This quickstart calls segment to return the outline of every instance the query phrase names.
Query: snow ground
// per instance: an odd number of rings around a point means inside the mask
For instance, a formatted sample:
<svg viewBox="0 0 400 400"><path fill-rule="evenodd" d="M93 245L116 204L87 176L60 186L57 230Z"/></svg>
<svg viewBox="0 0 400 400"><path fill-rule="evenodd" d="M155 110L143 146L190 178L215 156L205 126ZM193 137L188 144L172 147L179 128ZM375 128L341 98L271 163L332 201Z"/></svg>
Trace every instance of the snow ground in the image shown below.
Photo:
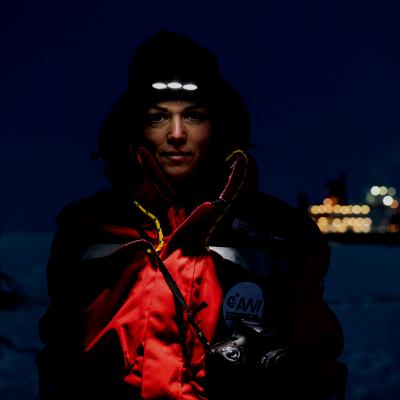
<svg viewBox="0 0 400 400"><path fill-rule="evenodd" d="M347 389L347 400L385 400L400 399L400 247L350 245L336 244L332 243L332 261L326 285L325 298L341 322L345 336L345 349L341 359L349 366L349 379ZM0 272L6 273L16 279L25 292L26 300L23 306L12 310L0 310L0 400L37 400L37 379L34 358L36 352L41 346L37 332L37 322L47 305L45 277L45 266L50 246L52 234L45 232L15 232L2 235L0 243Z"/></svg>

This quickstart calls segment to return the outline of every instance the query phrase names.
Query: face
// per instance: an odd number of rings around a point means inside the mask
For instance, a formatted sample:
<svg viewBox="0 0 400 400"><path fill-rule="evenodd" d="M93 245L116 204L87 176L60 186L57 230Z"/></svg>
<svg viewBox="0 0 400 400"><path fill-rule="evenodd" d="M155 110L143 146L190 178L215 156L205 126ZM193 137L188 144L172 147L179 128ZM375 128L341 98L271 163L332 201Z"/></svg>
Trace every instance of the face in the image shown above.
<svg viewBox="0 0 400 400"><path fill-rule="evenodd" d="M173 180L180 181L189 176L199 165L204 158L211 136L211 123L207 108L188 101L165 101L157 104L148 109L145 116L145 120L144 137L146 146L151 150L166 175Z"/></svg>

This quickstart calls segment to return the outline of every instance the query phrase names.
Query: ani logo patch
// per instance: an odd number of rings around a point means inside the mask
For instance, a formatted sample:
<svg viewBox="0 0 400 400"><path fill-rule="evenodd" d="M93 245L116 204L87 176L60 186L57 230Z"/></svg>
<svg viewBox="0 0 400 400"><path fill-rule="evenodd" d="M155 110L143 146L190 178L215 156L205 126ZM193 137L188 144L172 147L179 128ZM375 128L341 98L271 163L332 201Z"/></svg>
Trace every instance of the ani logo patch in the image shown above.
<svg viewBox="0 0 400 400"><path fill-rule="evenodd" d="M259 286L251 282L241 282L232 287L226 294L223 300L222 309L225 322L229 327L233 327L236 319L261 319L264 311L264 298L262 290Z"/></svg>

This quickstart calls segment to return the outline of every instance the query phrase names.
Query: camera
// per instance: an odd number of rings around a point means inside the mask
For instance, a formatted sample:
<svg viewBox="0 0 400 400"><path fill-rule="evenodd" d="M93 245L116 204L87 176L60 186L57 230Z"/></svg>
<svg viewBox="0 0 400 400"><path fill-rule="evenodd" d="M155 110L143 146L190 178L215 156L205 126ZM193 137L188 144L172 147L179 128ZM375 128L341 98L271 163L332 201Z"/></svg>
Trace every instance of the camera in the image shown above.
<svg viewBox="0 0 400 400"><path fill-rule="evenodd" d="M240 320L235 326L233 334L229 337L212 345L209 352L209 358L210 362L222 367L224 366L253 368L270 372L279 370L287 366L289 359L288 349L279 342L277 333L266 329L260 321L244 320Z"/></svg>

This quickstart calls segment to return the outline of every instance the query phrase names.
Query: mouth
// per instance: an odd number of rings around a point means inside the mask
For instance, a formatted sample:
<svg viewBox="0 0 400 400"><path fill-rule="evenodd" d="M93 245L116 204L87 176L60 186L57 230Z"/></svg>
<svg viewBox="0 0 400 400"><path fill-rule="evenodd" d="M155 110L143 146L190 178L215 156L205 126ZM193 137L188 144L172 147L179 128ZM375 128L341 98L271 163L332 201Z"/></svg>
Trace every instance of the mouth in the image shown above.
<svg viewBox="0 0 400 400"><path fill-rule="evenodd" d="M168 152L160 152L160 157L173 161L182 161L187 159L193 156L193 153L191 152L177 151L172 151Z"/></svg>

